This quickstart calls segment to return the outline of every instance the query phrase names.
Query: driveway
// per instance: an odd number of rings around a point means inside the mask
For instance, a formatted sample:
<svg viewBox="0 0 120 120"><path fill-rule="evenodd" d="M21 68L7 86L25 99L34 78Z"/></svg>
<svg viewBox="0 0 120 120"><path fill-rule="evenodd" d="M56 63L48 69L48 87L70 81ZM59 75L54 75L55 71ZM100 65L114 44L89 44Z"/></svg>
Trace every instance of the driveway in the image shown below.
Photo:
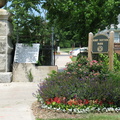
<svg viewBox="0 0 120 120"><path fill-rule="evenodd" d="M69 57L68 53L61 53L60 55L56 55L55 58L55 65L59 66L58 67L58 71L60 71L60 72L64 70L66 68L66 64L71 62L70 55Z"/></svg>

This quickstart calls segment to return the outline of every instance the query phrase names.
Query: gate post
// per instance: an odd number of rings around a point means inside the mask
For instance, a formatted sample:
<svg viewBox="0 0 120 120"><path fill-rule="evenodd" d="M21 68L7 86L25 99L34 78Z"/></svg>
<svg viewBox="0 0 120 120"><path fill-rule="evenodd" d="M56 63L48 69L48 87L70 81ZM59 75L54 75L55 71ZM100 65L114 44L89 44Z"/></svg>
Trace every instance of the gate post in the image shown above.
<svg viewBox="0 0 120 120"><path fill-rule="evenodd" d="M89 33L88 44L88 58L91 62L92 60L92 45L93 33L91 32Z"/></svg>

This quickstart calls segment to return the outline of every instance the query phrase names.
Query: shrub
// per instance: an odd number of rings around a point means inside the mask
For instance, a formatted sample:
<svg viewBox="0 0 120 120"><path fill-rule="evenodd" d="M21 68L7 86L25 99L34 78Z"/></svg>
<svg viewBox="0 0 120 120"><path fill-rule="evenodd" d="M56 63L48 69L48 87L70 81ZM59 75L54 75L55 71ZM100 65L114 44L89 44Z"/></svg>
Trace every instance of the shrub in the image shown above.
<svg viewBox="0 0 120 120"><path fill-rule="evenodd" d="M78 83L78 79L74 76L72 76L69 74L67 74L63 72L64 73L59 73L55 76L54 77L46 78L46 81L41 84L40 84L39 88L40 88L39 92L40 96L44 99L44 101L47 99L57 97L66 97L68 99L72 99L70 98L74 97L75 94L77 90L77 88L80 86L76 83Z"/></svg>
<svg viewBox="0 0 120 120"><path fill-rule="evenodd" d="M86 58L88 57L82 57L76 60L78 61L70 63L69 63L65 66L67 66L67 68L65 72L74 75L72 74L76 75L77 78L86 77L86 76L89 77L93 77L93 75L98 75L96 76L101 78L99 79L105 78L109 71L108 72L108 67L105 66L103 61L102 63L101 61L99 62L95 60L90 61Z"/></svg>
<svg viewBox="0 0 120 120"><path fill-rule="evenodd" d="M86 57L82 57L75 62L74 62L67 64L67 68L64 72L58 73L54 73L49 76L51 77L46 78L46 79L43 83L39 85L38 95L42 98L45 103L51 103L51 101L54 102L57 100L57 103L64 99L65 101L69 101L69 104L72 102L76 104L76 101L74 100L80 100L85 101L83 100L96 101L94 100L102 101L102 103L107 107L111 105L107 103L114 103L114 105L119 106L120 106L120 81L120 72L117 72L105 70L107 68L104 68L104 62L99 62L95 60L91 61L89 61ZM68 102L66 103L67 105L68 103Z"/></svg>
<svg viewBox="0 0 120 120"><path fill-rule="evenodd" d="M80 108L78 111L81 112L81 110L79 110L84 108L84 109L88 110L90 108L92 109L97 107L99 108L110 107L114 105L118 107L120 107L120 77L119 66L118 68L116 63L116 67L115 71L108 71L107 62L108 58L105 56L101 55L102 59L106 60L103 62L99 62L95 60L91 61L90 61L85 57L78 58L76 62L73 62L66 65L67 69L63 72L57 73L54 70L49 76L43 83L39 84L39 87L38 92L36 96L38 99L38 101L41 97L45 104L50 105L51 105L58 108L57 109L63 108L61 109L66 110L68 109L73 111L73 107L75 111L77 109L75 108ZM119 59L115 56L117 61L119 65Z"/></svg>
<svg viewBox="0 0 120 120"><path fill-rule="evenodd" d="M108 70L109 62L109 58L108 54L93 54L93 59L98 61L100 61L98 62L103 61L104 71L107 71ZM114 64L113 62L114 66L114 71L120 71L120 55L116 53L113 54ZM78 62L80 58L81 60L81 56L78 56L77 58Z"/></svg>
<svg viewBox="0 0 120 120"><path fill-rule="evenodd" d="M111 86L108 88L107 87L108 91L110 91L108 94L112 97L108 98L112 100L116 103L116 105L120 107L120 71L116 72L111 72L109 75L107 86Z"/></svg>
<svg viewBox="0 0 120 120"><path fill-rule="evenodd" d="M115 80L111 79L115 77L111 72L111 74L108 78L110 79L102 79L102 81L99 77L95 76L91 77L92 78L88 77L81 78L79 79L74 76L69 76L71 75L61 73L61 76L60 74L53 78L52 81L50 79L46 81L46 86L48 87L44 87L45 85L44 83L42 87L41 85L41 90L43 94L41 94L41 97L44 98L44 102L45 101L50 98L59 97L64 97L68 100L72 99L74 98L84 100L82 99L96 100L96 99L104 101L109 101L113 102L114 101L117 105L120 98L120 89L119 87L120 83L118 79L116 78Z"/></svg>

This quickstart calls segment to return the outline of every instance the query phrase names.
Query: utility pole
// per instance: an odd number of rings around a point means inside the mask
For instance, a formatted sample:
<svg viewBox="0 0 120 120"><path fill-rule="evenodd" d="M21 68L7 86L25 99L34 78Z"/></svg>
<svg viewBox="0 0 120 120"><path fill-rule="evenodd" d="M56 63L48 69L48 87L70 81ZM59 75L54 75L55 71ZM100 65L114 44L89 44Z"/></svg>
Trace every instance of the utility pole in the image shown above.
<svg viewBox="0 0 120 120"><path fill-rule="evenodd" d="M52 32L51 41L52 39L51 44L52 48L51 49L51 65L55 66L54 65L54 58L55 60L54 55L54 28L52 26Z"/></svg>

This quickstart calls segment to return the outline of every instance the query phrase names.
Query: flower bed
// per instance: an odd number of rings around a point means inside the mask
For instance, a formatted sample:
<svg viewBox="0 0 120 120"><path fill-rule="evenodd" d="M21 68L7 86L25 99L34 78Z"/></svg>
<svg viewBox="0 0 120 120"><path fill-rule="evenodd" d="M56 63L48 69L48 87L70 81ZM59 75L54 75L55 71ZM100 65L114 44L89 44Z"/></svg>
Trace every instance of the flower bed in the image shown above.
<svg viewBox="0 0 120 120"><path fill-rule="evenodd" d="M41 98L41 100L40 100L42 104L41 107L41 108L54 110L59 111L70 113L75 113L73 114L82 113L104 113L102 112L111 113L119 113L120 111L120 107L118 107L114 106L114 103L109 101L107 103L107 101L91 100L86 100L88 99L81 100L71 99L68 101L66 101L65 97L61 98L56 97L54 98L52 100L52 98L48 100L44 103Z"/></svg>
<svg viewBox="0 0 120 120"><path fill-rule="evenodd" d="M108 66L106 66L105 62L97 61L96 60L90 61L87 58L83 57L79 59L78 60L78 61L70 63L67 64L67 68L64 72L60 73L53 72L43 83L38 86L39 88L37 94L34 94L37 98L42 104L42 108L51 109L53 109L57 111L61 111L69 113L83 113L98 112L96 113L105 112L120 112L120 77L119 70L117 71L108 71Z"/></svg>

